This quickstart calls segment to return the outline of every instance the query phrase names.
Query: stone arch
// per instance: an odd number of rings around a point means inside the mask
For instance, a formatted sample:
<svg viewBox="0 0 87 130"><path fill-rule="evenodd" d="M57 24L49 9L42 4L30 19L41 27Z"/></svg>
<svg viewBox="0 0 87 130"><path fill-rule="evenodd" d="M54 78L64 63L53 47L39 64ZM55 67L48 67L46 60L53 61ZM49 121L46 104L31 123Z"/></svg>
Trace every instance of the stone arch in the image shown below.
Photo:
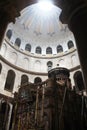
<svg viewBox="0 0 87 130"><path fill-rule="evenodd" d="M31 52L31 45L30 44L26 44L25 49L26 51Z"/></svg>
<svg viewBox="0 0 87 130"><path fill-rule="evenodd" d="M41 69L41 62L38 60L36 60L34 64L34 67L35 71L40 71Z"/></svg>
<svg viewBox="0 0 87 130"><path fill-rule="evenodd" d="M8 38L10 40L12 36L12 30L10 28L6 33L6 35Z"/></svg>
<svg viewBox="0 0 87 130"><path fill-rule="evenodd" d="M37 77L34 79L34 83L41 83L42 81L43 80L39 77Z"/></svg>
<svg viewBox="0 0 87 130"><path fill-rule="evenodd" d="M60 45L58 45L57 48L57 53L63 52L63 47Z"/></svg>
<svg viewBox="0 0 87 130"><path fill-rule="evenodd" d="M15 72L13 70L9 70L7 74L5 85L4 89L8 91L12 91L14 86L15 78Z"/></svg>
<svg viewBox="0 0 87 130"><path fill-rule="evenodd" d="M21 44L21 39L20 38L16 38L15 42L15 46L17 46L19 48Z"/></svg>
<svg viewBox="0 0 87 130"><path fill-rule="evenodd" d="M47 47L46 50L46 54L52 54L52 48L51 47Z"/></svg>
<svg viewBox="0 0 87 130"><path fill-rule="evenodd" d="M50 61L47 62L48 71L52 69L53 63Z"/></svg>
<svg viewBox="0 0 87 130"><path fill-rule="evenodd" d="M36 46L36 51L34 51L38 54L41 54L42 52L42 50L40 46L38 46L37 48Z"/></svg>
<svg viewBox="0 0 87 130"><path fill-rule="evenodd" d="M67 44L68 45L68 49L70 49L74 47L74 44L72 40L69 40Z"/></svg>
<svg viewBox="0 0 87 130"><path fill-rule="evenodd" d="M21 78L21 85L28 83L28 76L26 75L22 75Z"/></svg>

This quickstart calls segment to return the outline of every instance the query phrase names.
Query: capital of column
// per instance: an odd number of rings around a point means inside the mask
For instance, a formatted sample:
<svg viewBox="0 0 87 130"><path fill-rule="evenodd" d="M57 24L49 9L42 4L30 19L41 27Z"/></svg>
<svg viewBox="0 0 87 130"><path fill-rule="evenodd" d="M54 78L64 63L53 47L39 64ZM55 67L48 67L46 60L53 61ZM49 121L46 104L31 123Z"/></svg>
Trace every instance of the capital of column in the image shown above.
<svg viewBox="0 0 87 130"><path fill-rule="evenodd" d="M0 0L0 16L6 17L5 16L5 14L8 19L8 22L15 22L15 18L19 16L20 16L20 14L15 5L16 5L15 2L16 1L8 0Z"/></svg>
<svg viewBox="0 0 87 130"><path fill-rule="evenodd" d="M68 24L72 18L73 16L78 15L79 15L79 13L80 11L80 14L83 13L87 12L87 1L85 0L74 0L76 1L72 0L63 0L61 3L61 0L58 1L60 1L60 5L59 6L61 7L62 11L60 15L60 19L63 24Z"/></svg>

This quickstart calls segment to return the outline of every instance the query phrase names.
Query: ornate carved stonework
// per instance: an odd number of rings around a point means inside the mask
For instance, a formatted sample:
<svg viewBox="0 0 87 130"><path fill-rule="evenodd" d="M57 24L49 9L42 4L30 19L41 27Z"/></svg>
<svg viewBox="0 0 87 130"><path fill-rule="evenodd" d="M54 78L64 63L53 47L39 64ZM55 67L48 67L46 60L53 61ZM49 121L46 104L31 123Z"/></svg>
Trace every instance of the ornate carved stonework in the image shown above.
<svg viewBox="0 0 87 130"><path fill-rule="evenodd" d="M12 130L16 130L14 129L21 130L26 130L24 129L31 130L65 130L69 128L70 129L75 130L79 129L80 130L86 130L87 126L83 126L83 121L85 121L86 123L87 116L85 117L84 118L84 114L86 114L87 110L86 106L83 102L87 100L84 96L84 101L83 99L83 95L75 92L76 91L72 90L71 85L69 78L69 70L65 68L56 68L50 71L49 70L48 76L50 76L50 78L44 82L37 84L28 84L24 86L20 86L18 93L15 93L14 102L14 109L13 118L12 124L15 124L11 126L14 126Z"/></svg>

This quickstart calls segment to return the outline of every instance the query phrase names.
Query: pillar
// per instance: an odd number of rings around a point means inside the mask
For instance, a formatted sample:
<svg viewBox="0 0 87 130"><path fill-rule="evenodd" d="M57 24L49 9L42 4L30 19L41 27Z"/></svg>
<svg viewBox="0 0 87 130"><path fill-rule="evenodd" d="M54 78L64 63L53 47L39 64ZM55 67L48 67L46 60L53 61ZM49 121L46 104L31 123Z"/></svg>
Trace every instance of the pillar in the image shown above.
<svg viewBox="0 0 87 130"><path fill-rule="evenodd" d="M71 31L72 32L73 32L76 42L77 49L80 61L81 69L82 69L83 77L85 85L86 90L87 92L87 44L86 46L87 42L87 4L86 0L75 0L77 1L69 0L63 0L62 3L60 1L60 6L62 9L62 11L60 15L60 19L62 23L67 24L68 24L69 28Z"/></svg>
<svg viewBox="0 0 87 130"><path fill-rule="evenodd" d="M16 7L14 2L10 0L4 0L6 1L1 0L0 3L0 46L1 48L1 44L5 33L7 27L10 22L14 22L13 23L15 22L15 18L19 16L19 13Z"/></svg>
<svg viewBox="0 0 87 130"><path fill-rule="evenodd" d="M8 21L7 16L3 15L5 14L3 13L1 14L0 15L0 21L1 19L0 24L0 46L1 48L1 44L4 36L4 34L8 24ZM3 18L3 16L4 16L4 17Z"/></svg>

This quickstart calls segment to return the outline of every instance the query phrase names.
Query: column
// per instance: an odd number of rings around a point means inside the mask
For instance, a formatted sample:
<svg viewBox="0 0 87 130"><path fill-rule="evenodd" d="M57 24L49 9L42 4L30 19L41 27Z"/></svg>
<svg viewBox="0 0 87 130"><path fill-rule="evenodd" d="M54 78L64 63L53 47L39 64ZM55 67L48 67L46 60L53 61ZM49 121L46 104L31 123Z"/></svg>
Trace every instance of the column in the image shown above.
<svg viewBox="0 0 87 130"><path fill-rule="evenodd" d="M1 44L6 30L7 26L10 22L15 22L15 18L19 16L19 13L15 5L15 2L14 2L10 0L4 0L6 1L2 0L0 2L0 46L1 48Z"/></svg>
<svg viewBox="0 0 87 130"><path fill-rule="evenodd" d="M62 11L60 15L60 19L62 23L67 24L68 24L70 30L73 32L76 42L77 49L80 61L81 69L82 69L83 77L85 85L86 91L87 89L87 44L86 46L87 42L87 1L85 0L75 0L77 1L69 0L63 0L62 4L61 2L59 2L60 4L61 9L62 7Z"/></svg>
<svg viewBox="0 0 87 130"><path fill-rule="evenodd" d="M1 15L1 11L0 13L0 48L1 46L1 45L4 35L6 29L8 24L8 20L6 15L3 13Z"/></svg>

